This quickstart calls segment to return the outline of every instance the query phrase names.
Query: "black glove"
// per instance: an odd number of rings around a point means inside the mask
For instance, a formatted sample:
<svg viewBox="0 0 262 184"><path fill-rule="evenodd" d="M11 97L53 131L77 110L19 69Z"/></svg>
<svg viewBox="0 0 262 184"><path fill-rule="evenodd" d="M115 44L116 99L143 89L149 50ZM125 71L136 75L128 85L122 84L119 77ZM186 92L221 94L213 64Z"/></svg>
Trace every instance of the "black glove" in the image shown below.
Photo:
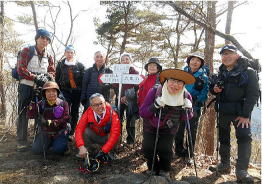
<svg viewBox="0 0 262 184"><path fill-rule="evenodd" d="M81 103L82 103L83 106L85 106L87 102L87 99L82 99Z"/></svg>
<svg viewBox="0 0 262 184"><path fill-rule="evenodd" d="M49 81L54 81L54 79L52 75L48 73L44 74L48 80Z"/></svg>
<svg viewBox="0 0 262 184"><path fill-rule="evenodd" d="M44 84L48 81L49 81L49 78L44 74L39 74L41 75L37 75L35 78L35 80L34 80L38 88L39 87L43 87Z"/></svg>
<svg viewBox="0 0 262 184"><path fill-rule="evenodd" d="M41 88L37 88L33 90L32 97L31 101L36 102L40 101L41 99Z"/></svg>
<svg viewBox="0 0 262 184"><path fill-rule="evenodd" d="M110 156L102 151L99 151L95 158L99 161L103 163L107 163L111 161L112 160Z"/></svg>
<svg viewBox="0 0 262 184"><path fill-rule="evenodd" d="M196 82L194 84L194 89L199 90L197 91L201 91L203 89L205 81L204 80L202 77L196 77Z"/></svg>

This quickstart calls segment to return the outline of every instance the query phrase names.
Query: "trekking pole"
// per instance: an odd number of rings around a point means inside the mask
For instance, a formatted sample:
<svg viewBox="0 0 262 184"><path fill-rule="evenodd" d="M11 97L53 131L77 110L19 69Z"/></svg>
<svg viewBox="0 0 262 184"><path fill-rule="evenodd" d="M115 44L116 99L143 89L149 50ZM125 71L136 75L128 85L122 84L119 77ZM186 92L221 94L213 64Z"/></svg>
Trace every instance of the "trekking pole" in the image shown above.
<svg viewBox="0 0 262 184"><path fill-rule="evenodd" d="M160 121L162 112L162 108L160 108L159 115L159 117L157 125L157 130L156 135L154 148L153 159L152 163L151 174L153 173L154 164L155 164L156 149L158 140L159 132Z"/></svg>
<svg viewBox="0 0 262 184"><path fill-rule="evenodd" d="M89 154L88 152L86 153L85 164L89 165L87 166L90 167L90 163Z"/></svg>
<svg viewBox="0 0 262 184"><path fill-rule="evenodd" d="M217 162L216 167L216 175L218 175L218 164L219 160L218 162L219 157L218 159L219 155L219 107L220 109L219 105L220 107L219 103L220 99L220 94L218 94L216 98L218 99L216 99L217 101L217 126L216 124L217 132L217 138L216 153L216 158Z"/></svg>
<svg viewBox="0 0 262 184"><path fill-rule="evenodd" d="M34 140L35 142L36 135L38 130L41 132L39 132L41 135L41 137L43 145L43 155L45 160L46 160L46 156L45 147L44 137L42 129L41 124L39 126L39 123L43 120L38 117L40 117L39 113L40 115L40 109L38 103L38 96L41 94L39 94L40 92L36 90L40 90L38 89L36 89L35 94L36 92L35 98L35 102L37 110L37 115L35 119L36 129L36 131Z"/></svg>
<svg viewBox="0 0 262 184"><path fill-rule="evenodd" d="M190 128L190 125L188 115L188 109L185 109L186 115L186 125L188 133L189 141L189 146L192 151L193 152L193 151L192 136ZM194 154L194 152L192 155L192 156L194 164L195 174L196 172L196 177L198 177L196 165Z"/></svg>

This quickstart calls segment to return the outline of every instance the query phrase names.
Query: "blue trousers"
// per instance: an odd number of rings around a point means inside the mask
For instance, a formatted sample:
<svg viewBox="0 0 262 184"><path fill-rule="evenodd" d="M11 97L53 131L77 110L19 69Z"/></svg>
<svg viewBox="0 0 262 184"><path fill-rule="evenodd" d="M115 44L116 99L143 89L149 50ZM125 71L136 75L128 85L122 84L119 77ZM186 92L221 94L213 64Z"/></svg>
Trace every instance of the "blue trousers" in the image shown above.
<svg viewBox="0 0 262 184"><path fill-rule="evenodd" d="M32 152L35 154L42 154L45 150L45 153L47 153L62 154L68 150L68 135L66 135L63 133L60 134L54 137L49 136L46 132L40 132L36 137L34 142L32 146Z"/></svg>

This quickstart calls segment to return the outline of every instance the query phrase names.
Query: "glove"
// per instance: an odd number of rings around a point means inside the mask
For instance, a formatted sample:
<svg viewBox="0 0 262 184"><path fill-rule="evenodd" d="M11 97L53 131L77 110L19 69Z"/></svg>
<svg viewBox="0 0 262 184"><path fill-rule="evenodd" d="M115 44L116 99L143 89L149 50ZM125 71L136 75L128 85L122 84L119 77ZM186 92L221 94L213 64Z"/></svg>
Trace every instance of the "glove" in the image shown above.
<svg viewBox="0 0 262 184"><path fill-rule="evenodd" d="M39 102L37 101L41 100L41 89L39 88L35 88L33 91L32 95L32 99L31 100L35 102Z"/></svg>
<svg viewBox="0 0 262 184"><path fill-rule="evenodd" d="M102 151L99 151L95 158L99 161L103 163L107 163L111 161L112 160L110 156Z"/></svg>
<svg viewBox="0 0 262 184"><path fill-rule="evenodd" d="M203 89L205 81L204 80L202 77L198 77L197 76L196 81L194 84L194 89L199 90L197 91L201 91Z"/></svg>
<svg viewBox="0 0 262 184"><path fill-rule="evenodd" d="M184 105L181 107L185 109L188 108L192 108L192 103L189 99L185 98L184 101Z"/></svg>
<svg viewBox="0 0 262 184"><path fill-rule="evenodd" d="M165 106L165 105L161 100L160 101L161 97L157 97L155 100L154 105L156 108L160 108Z"/></svg>
<svg viewBox="0 0 262 184"><path fill-rule="evenodd" d="M47 79L49 81L54 81L54 79L52 75L48 73L44 74L44 75Z"/></svg>
<svg viewBox="0 0 262 184"><path fill-rule="evenodd" d="M47 76L43 74L39 74L41 75L37 75L35 78L34 82L36 83L37 87L43 87L44 84L48 81L49 81Z"/></svg>
<svg viewBox="0 0 262 184"><path fill-rule="evenodd" d="M82 104L84 107L87 103L87 99L82 99L81 104L82 102Z"/></svg>

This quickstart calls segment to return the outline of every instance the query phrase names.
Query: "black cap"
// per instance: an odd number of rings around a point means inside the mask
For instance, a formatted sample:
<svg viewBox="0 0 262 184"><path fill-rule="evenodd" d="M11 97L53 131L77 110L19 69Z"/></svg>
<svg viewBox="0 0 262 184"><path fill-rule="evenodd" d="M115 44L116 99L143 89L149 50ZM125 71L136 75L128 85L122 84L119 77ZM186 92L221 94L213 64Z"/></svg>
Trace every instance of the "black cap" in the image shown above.
<svg viewBox="0 0 262 184"><path fill-rule="evenodd" d="M236 53L237 53L237 49L238 50L234 45L229 44L224 46L223 46L220 51L220 55L221 53L222 55L223 51L228 50L232 51Z"/></svg>
<svg viewBox="0 0 262 184"><path fill-rule="evenodd" d="M159 60L156 58L150 58L144 67L147 72L148 70L148 65L151 63L155 63L157 65L158 71L159 72L163 71L162 70L162 66L160 64Z"/></svg>

